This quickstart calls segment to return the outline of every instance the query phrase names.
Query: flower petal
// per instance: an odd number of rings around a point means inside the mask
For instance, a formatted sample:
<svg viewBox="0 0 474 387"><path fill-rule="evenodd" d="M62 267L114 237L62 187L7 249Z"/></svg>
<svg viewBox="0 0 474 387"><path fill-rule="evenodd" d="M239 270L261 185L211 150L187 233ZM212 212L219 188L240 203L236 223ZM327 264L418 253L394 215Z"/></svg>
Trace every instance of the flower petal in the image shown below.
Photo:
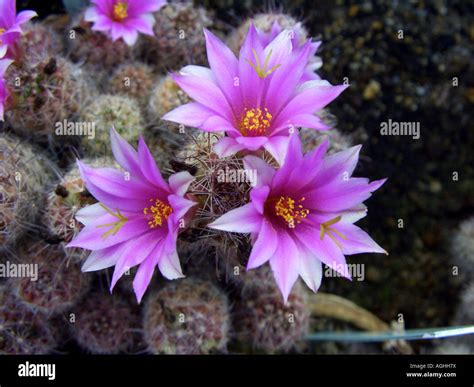
<svg viewBox="0 0 474 387"><path fill-rule="evenodd" d="M176 173L170 176L168 180L171 189L176 195L183 196L187 191L190 185L195 179L188 171L184 171L182 172Z"/></svg>
<svg viewBox="0 0 474 387"><path fill-rule="evenodd" d="M133 46L136 42L138 38L138 31L135 29L126 25L124 25L122 31L121 36L125 42L128 46ZM115 29L111 30L114 31L114 30Z"/></svg>
<svg viewBox="0 0 474 387"><path fill-rule="evenodd" d="M245 205L230 211L223 215L213 222L208 225L208 227L219 230L224 231L242 233L249 233L258 232L261 227L262 217L251 202Z"/></svg>
<svg viewBox="0 0 474 387"><path fill-rule="evenodd" d="M145 14L156 12L160 10L167 2L164 0L133 0L128 3L128 13L130 17L133 17Z"/></svg>
<svg viewBox="0 0 474 387"><path fill-rule="evenodd" d="M153 250L146 259L142 262L137 270L133 283L133 287L138 303L140 303L145 292L150 282L154 272L156 266L158 261L161 256L163 251L163 247L164 243L162 241L156 244Z"/></svg>
<svg viewBox="0 0 474 387"><path fill-rule="evenodd" d="M275 159L281 166L284 162L288 148L289 138L288 136L273 136L268 139L268 142L263 146Z"/></svg>
<svg viewBox="0 0 474 387"><path fill-rule="evenodd" d="M38 16L38 15L35 11L27 10L25 11L19 12L16 17L16 24L19 25L20 25L32 19L33 18Z"/></svg>
<svg viewBox="0 0 474 387"><path fill-rule="evenodd" d="M259 186L261 187L253 188L250 193L250 198L252 203L255 207L259 213L263 215L264 211L264 207L265 201L266 201L270 190L270 186Z"/></svg>
<svg viewBox="0 0 474 387"><path fill-rule="evenodd" d="M303 160L303 157L301 141L298 135L294 134L288 138L288 146L283 164L276 172L272 183L274 187L282 188L285 187L293 172L298 172L301 176L301 171L299 167Z"/></svg>
<svg viewBox="0 0 474 387"><path fill-rule="evenodd" d="M322 264L320 260L308 249L300 244L299 245L298 266L299 274L302 278L306 284L313 292L317 292L321 284L322 278Z"/></svg>
<svg viewBox="0 0 474 387"><path fill-rule="evenodd" d="M83 265L81 269L82 272L90 272L102 270L111 267L115 265L120 257L119 251L123 248L123 243L121 243L116 245L106 248L100 250L92 251Z"/></svg>
<svg viewBox="0 0 474 387"><path fill-rule="evenodd" d="M79 222L86 226L94 222L98 218L107 214L104 208L100 203L96 203L82 208L76 212L75 217Z"/></svg>
<svg viewBox="0 0 474 387"><path fill-rule="evenodd" d="M104 167L102 168L93 168L88 166L80 161L78 161L77 164L88 189L92 188L92 186L97 187L108 194L109 194L118 198L130 198L146 200L153 197L156 190L153 186L146 181L144 182L132 176L128 180L124 173L116 169Z"/></svg>
<svg viewBox="0 0 474 387"><path fill-rule="evenodd" d="M331 212L343 211L358 205L368 199L372 193L383 185L386 179L379 180L369 183L368 179L364 178L352 178L346 181L335 182L321 187L309 192L305 195L306 199L305 203L307 208Z"/></svg>
<svg viewBox="0 0 474 387"><path fill-rule="evenodd" d="M289 30L283 30L264 48L263 53L263 58L268 58L267 69L270 69L276 66L281 66L282 63L285 63L290 56L292 52L291 34ZM276 71L281 71L281 67L274 70Z"/></svg>
<svg viewBox="0 0 474 387"><path fill-rule="evenodd" d="M255 64L254 51L259 58L262 64L264 63L263 52L263 48L256 29L253 24L251 24L248 31L247 36L241 48L239 56L239 72L240 86L243 100L247 106L254 107L259 106L259 93L262 88L263 80L260 78L255 70L249 63L250 62Z"/></svg>
<svg viewBox="0 0 474 387"><path fill-rule="evenodd" d="M345 237L341 238L335 235L342 247L343 254L350 255L364 253L378 253L389 254L381 247L364 231L355 225L340 222L332 226L337 230Z"/></svg>
<svg viewBox="0 0 474 387"><path fill-rule="evenodd" d="M303 114L313 114L323 108L338 96L349 86L345 85L340 85L336 86L326 85L321 85L319 81L309 81L302 85L301 91L290 101L285 106L274 120L273 125L277 128L282 127L290 122L291 123L293 117Z"/></svg>
<svg viewBox="0 0 474 387"><path fill-rule="evenodd" d="M127 19L125 23L128 29L132 29L136 31L150 36L154 36L153 26L156 21L154 17L150 14L146 14L138 17L131 17Z"/></svg>
<svg viewBox="0 0 474 387"><path fill-rule="evenodd" d="M110 133L111 145L113 154L116 160L122 168L138 177L143 177L140 166L137 153L134 148L121 137L113 127Z"/></svg>
<svg viewBox="0 0 474 387"><path fill-rule="evenodd" d="M120 252L120 257L116 263L110 287L111 292L122 275L133 267L142 263L156 247L160 240L155 232L149 232L125 243L123 248Z"/></svg>
<svg viewBox="0 0 474 387"><path fill-rule="evenodd" d="M343 276L350 279L350 274L346 264L346 260L341 249L330 236L326 235L325 234L321 240L319 231L320 230L306 224L300 223L294 234L297 239L319 260Z"/></svg>
<svg viewBox="0 0 474 387"><path fill-rule="evenodd" d="M339 181L346 180L352 176L358 161L361 145L358 145L331 155L325 158L318 173L311 180L311 184L314 186L318 185L319 186L326 185L334 181Z"/></svg>
<svg viewBox="0 0 474 387"><path fill-rule="evenodd" d="M297 247L290 236L285 231L279 234L277 249L269 261L272 269L278 286L283 296L285 304L287 301L291 290L299 275L299 252Z"/></svg>
<svg viewBox="0 0 474 387"><path fill-rule="evenodd" d="M174 250L171 254L165 255L161 257L158 262L158 266L160 271L165 278L172 280L185 277L182 272L181 266L177 252Z"/></svg>
<svg viewBox="0 0 474 387"><path fill-rule="evenodd" d="M234 120L233 111L222 91L216 83L212 72L207 68L196 66L187 66L182 69L178 75L173 75L173 78L178 85L188 94L190 98L214 111L217 115L222 115L226 120L230 121Z"/></svg>
<svg viewBox="0 0 474 387"><path fill-rule="evenodd" d="M99 32L111 31L113 25L113 21L112 21L107 17L103 15L98 15L94 19L89 20L94 22L92 29L94 31L101 31Z"/></svg>
<svg viewBox="0 0 474 387"><path fill-rule="evenodd" d="M99 9L96 7L92 6L88 8L87 8L84 13L84 20L88 22L95 22L98 18L100 16Z"/></svg>
<svg viewBox="0 0 474 387"><path fill-rule="evenodd" d="M247 265L247 270L253 269L258 267L262 265L268 261L273 256L278 245L278 236L275 230L272 225L268 221L264 219L263 221L255 243L254 243Z"/></svg>
<svg viewBox="0 0 474 387"><path fill-rule="evenodd" d="M244 167L249 180L257 180L252 182L252 185L257 187L264 185L270 186L272 182L273 177L275 173L275 169L263 160L256 156L251 155L243 157L243 161Z"/></svg>
<svg viewBox="0 0 474 387"><path fill-rule="evenodd" d="M245 149L247 149L251 151L255 151L259 149L263 146L268 142L268 138L260 136L256 137L247 137L241 136L236 138L236 140L239 144L243 145Z"/></svg>
<svg viewBox="0 0 474 387"><path fill-rule="evenodd" d="M318 130L323 131L331 129L331 127L325 124L321 119L321 118L314 114L299 114L289 119L290 125L296 128L307 127L305 128L310 128Z"/></svg>
<svg viewBox="0 0 474 387"><path fill-rule="evenodd" d="M161 119L193 127L199 128L207 119L216 113L210 109L199 103L194 102L192 103L184 104L172 110L164 115Z"/></svg>
<svg viewBox="0 0 474 387"><path fill-rule="evenodd" d="M183 218L192 207L199 204L195 202L187 199L181 196L175 195L169 195L168 197L168 201L171 206L173 209L173 214L176 218L177 222L178 221Z"/></svg>
<svg viewBox="0 0 474 387"><path fill-rule="evenodd" d="M204 29L206 44L207 55L210 67L216 78L217 83L230 102L232 100L231 108L233 109L234 113L242 111L243 107L242 95L239 82L235 83L238 78L238 61L234 54L229 48L207 29Z"/></svg>
<svg viewBox="0 0 474 387"><path fill-rule="evenodd" d="M281 65L272 73L265 99L265 105L271 112L275 112L275 116L284 107L295 93L297 86L301 83L310 52L311 47L309 43L304 45L303 49L295 53L290 57L286 56L284 60L276 61L274 65L268 66L270 68L275 65ZM285 33L289 38L288 30ZM269 49L268 45L265 50Z"/></svg>
<svg viewBox="0 0 474 387"><path fill-rule="evenodd" d="M228 137L222 137L213 147L213 151L221 158L227 157L233 155L244 148L244 146L238 143L234 138Z"/></svg>
<svg viewBox="0 0 474 387"><path fill-rule="evenodd" d="M212 115L204 121L200 127L200 129L205 131L212 132L226 132L230 135L240 135L240 132L226 119L218 115Z"/></svg>
<svg viewBox="0 0 474 387"><path fill-rule="evenodd" d="M119 232L115 235L110 235L104 239L103 235L112 227L98 227L116 221L117 219L109 215L97 219L94 223L84 227L80 232L66 247L79 247L93 251L103 249L135 238L149 231L150 229L144 218L136 218L128 220L121 228Z"/></svg>
<svg viewBox="0 0 474 387"><path fill-rule="evenodd" d="M138 152L138 159L140 164L140 168L143 175L147 180L151 184L165 193L170 193L169 185L165 181L162 176L160 171L150 151L143 138L141 135L139 139Z"/></svg>
<svg viewBox="0 0 474 387"><path fill-rule="evenodd" d="M14 61L10 59L3 59L1 60L0 61L0 77L3 78L8 68Z"/></svg>

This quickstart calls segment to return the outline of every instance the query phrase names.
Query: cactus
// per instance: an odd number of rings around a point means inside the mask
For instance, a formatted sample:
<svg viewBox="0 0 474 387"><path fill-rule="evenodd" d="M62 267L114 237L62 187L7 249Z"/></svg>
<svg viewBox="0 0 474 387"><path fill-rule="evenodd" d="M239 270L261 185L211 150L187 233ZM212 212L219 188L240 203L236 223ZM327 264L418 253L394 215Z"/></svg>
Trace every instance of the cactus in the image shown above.
<svg viewBox="0 0 474 387"><path fill-rule="evenodd" d="M245 204L248 199L248 193L251 187L251 182L244 174L243 165L239 157L235 156L224 158L219 158L212 151L213 146L221 136L216 133L206 133L201 132L186 136L189 140L176 154L175 159L171 161L174 171L187 170L196 177L189 189L189 193L199 204L189 228L181 236L181 248L185 261L196 276L210 280L227 282L227 269L222 265L230 260L234 262L234 257L239 249L245 249L249 242L248 238L239 234L216 231L206 228L207 223L233 209ZM202 270L204 265L207 270Z"/></svg>
<svg viewBox="0 0 474 387"><path fill-rule="evenodd" d="M35 230L37 218L43 206L43 187L47 185L52 178L51 174L52 164L41 151L28 144L23 142L17 137L2 133L0 137L0 159L1 163L0 172L0 246L10 248L27 231Z"/></svg>
<svg viewBox="0 0 474 387"><path fill-rule="evenodd" d="M73 325L74 336L78 344L87 351L94 354L116 354L126 352L131 350L136 342L136 331L139 327L140 320L138 315L128 303L121 298L98 292L93 292L87 296L84 300L74 308L75 321Z"/></svg>
<svg viewBox="0 0 474 387"><path fill-rule="evenodd" d="M143 122L139 107L135 100L125 96L109 95L99 95L85 110L82 116L82 121L94 124L95 130L95 135L94 139L84 138L83 143L89 156L106 156L110 150L110 143L109 134L112 127L116 129L120 135L128 141L134 141L138 140L138 136L143 132Z"/></svg>
<svg viewBox="0 0 474 387"><path fill-rule="evenodd" d="M60 38L57 33L52 30L52 28L40 23L30 23L25 24L22 28L23 32L18 46L20 61L35 64L51 57L56 57L61 55L64 49Z"/></svg>
<svg viewBox="0 0 474 387"><path fill-rule="evenodd" d="M160 290L150 295L145 304L143 325L144 333L144 338L150 352L168 354L204 354L225 352L228 339L229 317L229 308L227 298L219 289L210 283L190 278L184 281L169 283Z"/></svg>
<svg viewBox="0 0 474 387"><path fill-rule="evenodd" d="M89 88L84 80L82 70L62 57L46 57L39 61L23 62L19 64L15 63L10 66L6 74L6 80L10 94L11 105L6 113L6 120L15 133L41 143L63 142L68 137L57 136L55 131L58 123L67 120L73 121L79 115L81 108L87 99L90 92Z"/></svg>
<svg viewBox="0 0 474 387"><path fill-rule="evenodd" d="M209 133L201 132L191 136L188 142L176 156L177 160L181 163L195 168L194 173L196 180L190 188L190 193L195 195L198 200L201 204L200 208L199 217L200 221L205 222L226 212L241 205L245 204L250 187L251 181L243 173L243 165L240 159L236 156L225 158L218 158L216 154L211 150L220 137L217 133Z"/></svg>
<svg viewBox="0 0 474 387"><path fill-rule="evenodd" d="M170 75L165 76L160 78L152 89L148 106L148 113L150 120L159 121L163 115L175 108L186 103L190 102L189 97L179 88Z"/></svg>
<svg viewBox="0 0 474 387"><path fill-rule="evenodd" d="M309 332L309 313L307 305L307 295L298 282L289 297L287 305L285 304L279 292L269 266L256 269L241 274L240 293L233 309L233 326L236 338L240 344L254 350L264 351L268 353L287 352L295 348Z"/></svg>
<svg viewBox="0 0 474 387"><path fill-rule="evenodd" d="M205 44L203 28L207 28L212 25L212 20L204 8L195 6L191 3L172 3L167 5L153 15L156 21L154 25L154 36L143 36L139 49L140 54L145 61L153 65L160 70L164 70L177 69L188 63L199 64L206 64L206 59Z"/></svg>
<svg viewBox="0 0 474 387"><path fill-rule="evenodd" d="M105 34L101 32L92 31L91 24L85 21L82 14L79 14L70 25L67 39L69 56L74 63L82 63L93 70L93 73L100 73L104 76L110 76L106 72L133 58L133 50L121 39L114 42Z"/></svg>
<svg viewBox="0 0 474 387"><path fill-rule="evenodd" d="M180 237L180 241L178 245L178 254L184 266L184 271L187 277L198 278L216 284L226 284L225 277L221 267L221 261L225 260L228 252L233 251L231 247L224 244L226 240L218 238L198 238L192 230L189 234L185 232Z"/></svg>
<svg viewBox="0 0 474 387"><path fill-rule="evenodd" d="M27 277L11 279L11 283L12 291L19 300L27 307L33 311L40 311L43 315L51 316L65 311L75 305L89 289L90 285L90 276L86 276L82 274L77 259L72 258L70 253L66 253L62 245L49 245L41 241L31 241L21 248L18 252L19 261L24 264L37 265L38 277L36 282Z"/></svg>
<svg viewBox="0 0 474 387"><path fill-rule="evenodd" d="M153 124L146 130L145 137L146 141L150 144L150 148L155 157L157 157L160 166L169 166L168 161L176 150L183 147L188 139L187 132L191 132L194 130L186 128L186 132L181 132L177 125L161 120L161 118L164 114L177 107L190 101L186 94L180 89L170 75L159 78L151 90L147 107L147 112L148 120ZM162 162L164 157L167 162Z"/></svg>
<svg viewBox="0 0 474 387"><path fill-rule="evenodd" d="M30 309L25 307L20 301L13 296L8 286L2 285L0 288L0 354L22 354L26 355L37 354L50 354L56 345L56 342L50 328L46 322L46 318L40 314L36 313Z"/></svg>
<svg viewBox="0 0 474 387"><path fill-rule="evenodd" d="M151 68L144 64L137 62L125 64L116 69L110 80L109 87L109 92L112 94L124 95L133 98L135 98L142 107L146 106L154 80L153 74Z"/></svg>
<svg viewBox="0 0 474 387"><path fill-rule="evenodd" d="M66 243L70 242L73 238L82 228L82 224L75 220L75 215L77 211L86 206L97 202L86 190L84 182L81 177L78 167L74 164L72 168L60 179L49 192L47 204L43 213L43 222L47 230L49 238ZM115 162L108 158L103 157L95 159L87 159L83 160L86 164L96 168L105 167L118 166Z"/></svg>

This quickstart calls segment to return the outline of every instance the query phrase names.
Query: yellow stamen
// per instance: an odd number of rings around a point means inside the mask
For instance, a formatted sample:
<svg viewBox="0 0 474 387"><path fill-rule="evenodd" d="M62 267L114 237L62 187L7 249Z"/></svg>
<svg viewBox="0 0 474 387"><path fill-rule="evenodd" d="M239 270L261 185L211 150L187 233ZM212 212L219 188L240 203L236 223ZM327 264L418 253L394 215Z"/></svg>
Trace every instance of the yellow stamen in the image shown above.
<svg viewBox="0 0 474 387"><path fill-rule="evenodd" d="M129 219L122 215L119 209L117 209L117 213L115 213L109 209L104 205L100 202L100 206L107 212L111 215L118 219L116 222L109 223L107 224L99 225L96 227L111 227L108 231L103 234L102 237L105 240L108 236L112 235L116 235L120 230L124 224L128 221L128 220Z"/></svg>
<svg viewBox="0 0 474 387"><path fill-rule="evenodd" d="M148 224L150 228L154 228L160 226L162 226L163 222L167 220L169 216L173 211L172 207L168 205L162 201L158 199L150 199L150 203L154 203L149 207L144 208L143 213L148 220Z"/></svg>
<svg viewBox="0 0 474 387"><path fill-rule="evenodd" d="M273 72L279 67L282 65L280 64L276 65L272 67L273 68L267 70L268 63L272 53L272 50L270 50L267 56L264 61L263 68L261 65L257 54L255 50L255 49L252 48L252 52L255 59L255 64L248 59L246 59L247 63L256 71L257 75L261 78L265 78Z"/></svg>
<svg viewBox="0 0 474 387"><path fill-rule="evenodd" d="M128 16L128 5L126 1L120 1L120 0L114 5L113 10L113 17L115 21L121 21L127 18Z"/></svg>
<svg viewBox="0 0 474 387"><path fill-rule="evenodd" d="M6 30L4 28L0 28L0 45L4 44L3 43L2 38L2 36Z"/></svg>
<svg viewBox="0 0 474 387"><path fill-rule="evenodd" d="M283 219L287 223L289 228L294 228L309 214L309 210L305 209L302 204L296 204L295 200L288 196L281 196L275 203L274 208L275 214ZM297 201L298 203L302 202L306 199L303 197Z"/></svg>
<svg viewBox="0 0 474 387"><path fill-rule="evenodd" d="M338 247L342 249L342 247L339 242L335 237L333 234L335 234L338 236L342 239L346 239L346 237L341 233L337 230L332 227L331 226L335 224L341 220L343 216L338 216L328 221L321 224L320 235L320 239L323 240L324 235L328 235L335 243Z"/></svg>
<svg viewBox="0 0 474 387"><path fill-rule="evenodd" d="M240 129L241 133L245 136L250 135L265 135L268 128L270 127L273 116L269 112L267 108L262 109L258 108L252 109L246 109L240 124Z"/></svg>

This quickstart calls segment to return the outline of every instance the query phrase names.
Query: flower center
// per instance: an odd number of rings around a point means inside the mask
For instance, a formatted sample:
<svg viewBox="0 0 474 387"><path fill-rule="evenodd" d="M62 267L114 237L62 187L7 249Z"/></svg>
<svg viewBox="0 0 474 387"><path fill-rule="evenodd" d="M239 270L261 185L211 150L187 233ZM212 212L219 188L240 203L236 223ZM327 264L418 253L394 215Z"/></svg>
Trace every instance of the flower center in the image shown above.
<svg viewBox="0 0 474 387"><path fill-rule="evenodd" d="M271 124L271 121L273 117L269 112L267 108L261 109L260 108L248 109L246 108L241 121L240 125L240 129L241 133L245 136L258 136L265 135Z"/></svg>
<svg viewBox="0 0 474 387"><path fill-rule="evenodd" d="M3 43L2 36L6 30L4 28L0 28L0 45L4 44Z"/></svg>
<svg viewBox="0 0 474 387"><path fill-rule="evenodd" d="M114 5L113 10L113 17L115 21L119 21L119 22L127 18L128 16L127 9L128 11L128 4L124 1L120 1L120 0Z"/></svg>
<svg viewBox="0 0 474 387"><path fill-rule="evenodd" d="M158 199L150 199L150 203L154 203L149 207L144 208L143 213L148 221L149 228L154 228L162 226L163 222L167 220L169 216L173 211L172 207L168 205L162 201Z"/></svg>
<svg viewBox="0 0 474 387"><path fill-rule="evenodd" d="M298 204L305 200L304 196L296 202L295 200L288 196L280 196L279 198L273 201L273 209L275 215L282 218L287 224L289 228L294 228L309 214L309 210L305 209L302 204Z"/></svg>

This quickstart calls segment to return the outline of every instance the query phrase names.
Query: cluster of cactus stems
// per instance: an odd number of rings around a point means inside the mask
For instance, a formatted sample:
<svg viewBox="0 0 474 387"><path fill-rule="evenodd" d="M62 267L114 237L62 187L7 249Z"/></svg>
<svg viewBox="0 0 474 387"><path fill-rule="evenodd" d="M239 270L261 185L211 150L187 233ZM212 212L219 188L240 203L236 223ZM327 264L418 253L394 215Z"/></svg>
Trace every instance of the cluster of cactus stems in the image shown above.
<svg viewBox="0 0 474 387"><path fill-rule="evenodd" d="M206 224L229 211L245 204L251 187L249 182L220 180L221 171L242 169L242 160L237 157L218 158L211 149L221 135L181 127L159 120L165 113L190 101L168 74L190 63L203 65L207 62L203 28L212 28L213 20L205 9L182 3L172 3L155 13L154 36L141 36L134 48L93 29L81 13L61 28L36 21L28 23L18 44L17 59L5 75L10 94L0 138L0 263L29 264L37 269L37 278L7 278L0 283L0 353L61 353L66 343L72 342L83 352L101 354L131 353L200 354L235 352L255 352L274 353L304 350L304 338L310 331L311 317L307 303L308 293L298 282L285 304L268 268L246 272L250 241L247 236L210 230ZM80 156L87 165L98 167L117 167L110 150L109 131L112 126L130 143L135 143L142 134L163 173L187 171L196 178L188 192L198 204L192 222L181 235L178 250L187 278L176 281L165 281L156 274L143 302L138 307L132 298L127 274L112 296L108 291L111 271L81 274L80 267L89 254L86 250L64 248L80 231L82 226L75 218L77 211L98 201L88 191L76 165L70 162ZM260 14L253 19L255 26L268 33L276 21L284 28L294 29L302 43L308 37L304 26L291 16L280 14ZM303 145L310 151L328 136L332 139L329 154L352 146L350 138L334 130L328 135L302 130ZM456 256L473 266L472 221L459 232ZM65 121L94 123L94 138L88 138L86 133L57 133L57 124ZM238 52L251 23L247 20L227 38L231 50ZM463 298L459 319L472 321L472 285ZM327 111L320 111L321 119L331 125L335 124ZM321 65L315 56L313 69ZM262 154L268 162L275 163L267 154Z"/></svg>
<svg viewBox="0 0 474 387"><path fill-rule="evenodd" d="M294 350L309 331L309 317L303 288L298 286L285 306L269 270L258 276L245 272L245 261L248 254L248 238L234 234L215 232L205 228L205 223L245 202L250 186L247 182L220 182L218 171L241 168L241 161L236 157L220 159L211 151L219 135L202 133L165 122L159 119L168 111L190 101L167 73L189 63L206 64L203 28L212 28L212 18L204 9L179 3L168 5L155 15L155 37L143 37L133 49L120 40L113 42L103 33L94 31L81 13L60 29L55 25L34 21L24 26L22 38L18 45L19 56L5 76L11 94L0 136L2 196L0 208L0 236L2 243L2 263L33 265L37 270L37 278L8 278L1 282L0 349L1 353L62 353L72 345L87 353L164 353L201 354L254 351L271 353ZM143 134L159 166L169 173L186 170L197 178L189 191L200 204L192 225L182 235L179 250L188 278L168 283L157 276L144 302L137 307L131 295L128 274L112 296L106 289L110 280L109 272L97 274L81 273L80 268L88 254L85 250L64 248L83 228L75 218L77 211L97 202L89 192L73 160L76 156L92 167L118 167L110 153L109 131L112 126L131 144ZM56 123L65 121L94 123L94 138L58 131ZM293 21L288 15L260 15L268 29L275 19Z"/></svg>

